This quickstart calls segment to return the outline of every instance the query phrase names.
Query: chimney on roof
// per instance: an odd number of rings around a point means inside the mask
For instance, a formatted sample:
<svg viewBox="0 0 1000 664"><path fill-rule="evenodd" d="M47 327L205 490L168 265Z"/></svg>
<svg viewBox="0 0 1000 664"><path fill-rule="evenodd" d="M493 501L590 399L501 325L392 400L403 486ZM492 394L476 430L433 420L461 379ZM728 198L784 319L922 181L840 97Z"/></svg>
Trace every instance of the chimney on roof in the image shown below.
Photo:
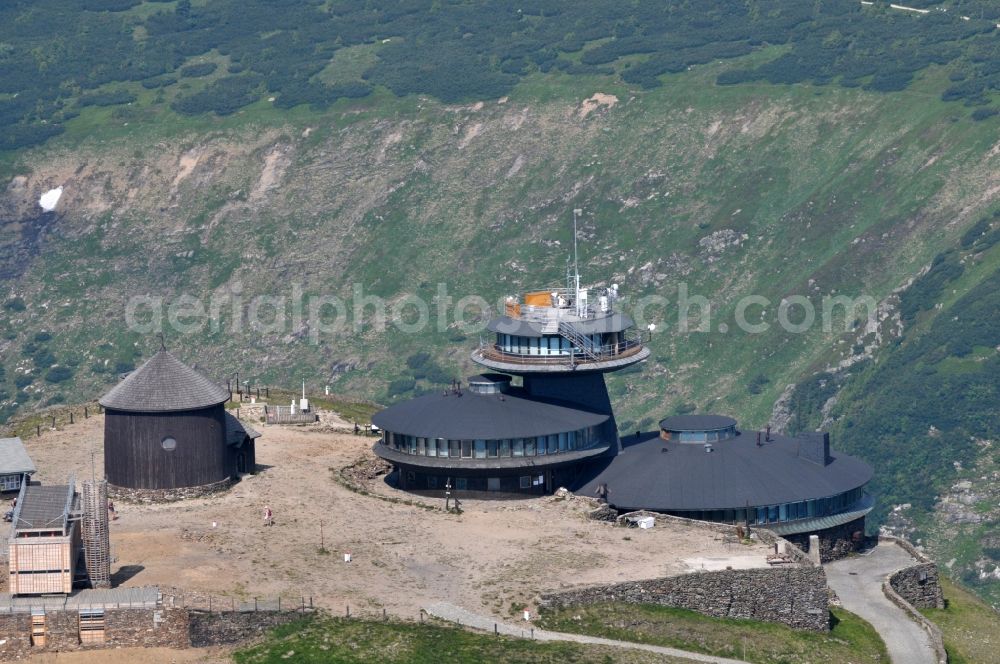
<svg viewBox="0 0 1000 664"><path fill-rule="evenodd" d="M832 460L830 453L830 438L828 432L807 432L799 435L799 456L804 459L822 466L828 465Z"/></svg>

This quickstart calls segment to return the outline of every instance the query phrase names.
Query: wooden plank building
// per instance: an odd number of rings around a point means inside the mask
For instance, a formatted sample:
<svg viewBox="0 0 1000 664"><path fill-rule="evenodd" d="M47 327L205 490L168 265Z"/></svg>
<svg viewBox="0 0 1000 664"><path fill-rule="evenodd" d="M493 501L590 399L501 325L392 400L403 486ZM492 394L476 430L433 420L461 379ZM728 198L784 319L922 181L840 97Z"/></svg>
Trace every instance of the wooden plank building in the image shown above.
<svg viewBox="0 0 1000 664"><path fill-rule="evenodd" d="M112 487L143 490L158 490L200 487L236 479L241 472L255 472L254 439L260 435L225 412L224 404L231 396L228 390L179 360L165 349L161 349L151 359L108 392L100 401L105 410L105 471L107 480Z"/></svg>
<svg viewBox="0 0 1000 664"><path fill-rule="evenodd" d="M67 594L72 592L74 575L82 549L79 521L78 497L72 480L69 485L43 486L36 484L23 484L14 513L11 536L9 542L9 560L10 592L15 595Z"/></svg>

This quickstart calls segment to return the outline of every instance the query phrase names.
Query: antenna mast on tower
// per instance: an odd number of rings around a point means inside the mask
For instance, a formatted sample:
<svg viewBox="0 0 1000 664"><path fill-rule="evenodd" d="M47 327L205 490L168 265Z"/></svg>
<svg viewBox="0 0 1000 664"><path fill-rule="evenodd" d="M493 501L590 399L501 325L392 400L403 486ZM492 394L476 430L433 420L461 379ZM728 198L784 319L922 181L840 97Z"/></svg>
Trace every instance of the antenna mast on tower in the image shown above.
<svg viewBox="0 0 1000 664"><path fill-rule="evenodd" d="M580 277L578 265L577 232L577 216L582 213L582 209L573 209L573 238L574 260L574 302L577 308L577 314L582 316L584 312L581 310L580 285Z"/></svg>

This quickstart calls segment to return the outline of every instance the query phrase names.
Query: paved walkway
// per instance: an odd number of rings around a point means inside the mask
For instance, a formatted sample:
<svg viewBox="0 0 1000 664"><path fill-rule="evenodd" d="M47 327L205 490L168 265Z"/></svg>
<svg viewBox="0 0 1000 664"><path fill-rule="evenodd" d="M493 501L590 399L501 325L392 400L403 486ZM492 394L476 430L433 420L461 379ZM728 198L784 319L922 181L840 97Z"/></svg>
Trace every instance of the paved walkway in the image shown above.
<svg viewBox="0 0 1000 664"><path fill-rule="evenodd" d="M896 664L937 664L937 660L928 635L919 624L910 618L904 611L888 600L882 592L882 584L888 574L916 562L908 552L893 543L882 543L867 553L827 564L825 568L829 586L836 592L845 608L870 622L885 642L892 662Z"/></svg>
<svg viewBox="0 0 1000 664"><path fill-rule="evenodd" d="M495 624L500 634L523 638L533 638L540 641L565 641L647 651L697 662L706 662L716 664L745 664L742 660L729 659L667 647L650 645L576 634L545 631L536 628L533 632L530 626L514 626L499 622L494 618L473 613L454 605L441 602L426 606L425 611L432 616L462 625L486 631L492 632Z"/></svg>

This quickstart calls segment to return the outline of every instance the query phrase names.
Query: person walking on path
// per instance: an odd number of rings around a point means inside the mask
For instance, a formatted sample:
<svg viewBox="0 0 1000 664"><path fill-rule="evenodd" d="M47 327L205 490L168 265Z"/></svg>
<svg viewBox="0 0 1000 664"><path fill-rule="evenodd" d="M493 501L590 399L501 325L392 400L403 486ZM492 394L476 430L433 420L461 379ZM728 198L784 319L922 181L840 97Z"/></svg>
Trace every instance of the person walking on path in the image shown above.
<svg viewBox="0 0 1000 664"><path fill-rule="evenodd" d="M273 526L273 514L271 508L266 505L263 512L264 526Z"/></svg>

